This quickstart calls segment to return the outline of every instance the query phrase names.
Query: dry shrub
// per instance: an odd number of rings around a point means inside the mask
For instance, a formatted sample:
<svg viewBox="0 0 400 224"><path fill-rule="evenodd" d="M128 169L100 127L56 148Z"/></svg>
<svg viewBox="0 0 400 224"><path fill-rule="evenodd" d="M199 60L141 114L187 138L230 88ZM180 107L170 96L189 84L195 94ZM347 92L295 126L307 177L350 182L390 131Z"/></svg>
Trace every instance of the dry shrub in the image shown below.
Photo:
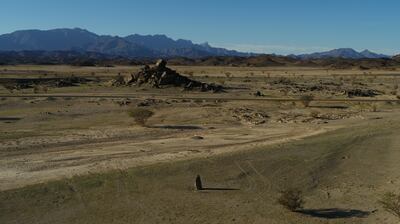
<svg viewBox="0 0 400 224"><path fill-rule="evenodd" d="M296 189L291 189L283 191L282 190L280 198L278 199L278 203L285 207L287 209L293 212L298 211L303 208L304 203L303 196L302 192L300 190Z"/></svg>
<svg viewBox="0 0 400 224"><path fill-rule="evenodd" d="M33 92L36 94L40 92L40 87L36 85L33 87Z"/></svg>
<svg viewBox="0 0 400 224"><path fill-rule="evenodd" d="M310 103L314 100L314 96L310 95L304 95L300 97L301 102L305 107L309 107Z"/></svg>
<svg viewBox="0 0 400 224"><path fill-rule="evenodd" d="M150 110L142 108L135 108L128 111L128 115L133 118L138 125L145 127L146 125L147 120L154 115L154 114L155 113Z"/></svg>
<svg viewBox="0 0 400 224"><path fill-rule="evenodd" d="M47 93L48 91L48 87L46 86L39 85L35 85L33 88L33 92L36 94L42 92Z"/></svg>
<svg viewBox="0 0 400 224"><path fill-rule="evenodd" d="M372 104L371 106L372 112L378 112L378 105L376 104Z"/></svg>
<svg viewBox="0 0 400 224"><path fill-rule="evenodd" d="M50 96L45 99L48 101L57 101L57 98Z"/></svg>
<svg viewBox="0 0 400 224"><path fill-rule="evenodd" d="M14 90L18 90L18 87L14 85L3 84L3 87L9 91L11 93L15 92L14 91Z"/></svg>
<svg viewBox="0 0 400 224"><path fill-rule="evenodd" d="M383 207L386 211L394 215L400 219L400 194L390 193L386 193L379 202Z"/></svg>

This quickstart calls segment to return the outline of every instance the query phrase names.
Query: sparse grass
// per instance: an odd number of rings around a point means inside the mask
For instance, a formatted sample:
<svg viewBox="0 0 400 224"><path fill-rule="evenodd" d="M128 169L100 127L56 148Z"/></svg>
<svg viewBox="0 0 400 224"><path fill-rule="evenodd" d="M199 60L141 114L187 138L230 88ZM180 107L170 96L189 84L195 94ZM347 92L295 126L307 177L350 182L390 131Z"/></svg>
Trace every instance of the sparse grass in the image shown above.
<svg viewBox="0 0 400 224"><path fill-rule="evenodd" d="M297 189L293 188L295 189L290 189L282 191L281 194L281 195L278 200L278 203L285 207L287 209L293 212L299 211L299 210L303 208L304 202L303 196L302 192L298 189Z"/></svg>
<svg viewBox="0 0 400 224"><path fill-rule="evenodd" d="M379 202L383 207L386 211L394 215L398 218L400 219L400 194L396 194L391 192L387 193L386 193Z"/></svg>
<svg viewBox="0 0 400 224"><path fill-rule="evenodd" d="M134 119L137 124L143 127L145 127L148 119L154 115L154 114L155 113L150 110L142 108L135 108L128 111L128 115Z"/></svg>

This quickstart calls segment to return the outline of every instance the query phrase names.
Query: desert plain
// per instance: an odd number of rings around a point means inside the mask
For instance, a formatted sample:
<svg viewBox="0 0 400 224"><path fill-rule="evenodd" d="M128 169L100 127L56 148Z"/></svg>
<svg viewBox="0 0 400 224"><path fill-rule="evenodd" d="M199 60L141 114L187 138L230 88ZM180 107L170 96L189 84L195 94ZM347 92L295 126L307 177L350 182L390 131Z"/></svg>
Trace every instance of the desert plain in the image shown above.
<svg viewBox="0 0 400 224"><path fill-rule="evenodd" d="M384 210L378 201L384 193L398 189L400 185L400 112L400 69L329 69L318 67L271 67L169 66L179 73L194 80L224 86L223 92L191 90L170 86L157 88L147 85L115 86L111 81L118 76L127 76L140 70L139 66L87 67L71 66L19 65L21 66L0 66L0 223L396 223L396 218ZM304 196L304 208L297 212L288 211L277 202L281 191L291 188L300 189ZM154 112L144 125L139 125L128 113L135 108L142 108ZM201 175L206 191L197 191L193 188L196 175Z"/></svg>

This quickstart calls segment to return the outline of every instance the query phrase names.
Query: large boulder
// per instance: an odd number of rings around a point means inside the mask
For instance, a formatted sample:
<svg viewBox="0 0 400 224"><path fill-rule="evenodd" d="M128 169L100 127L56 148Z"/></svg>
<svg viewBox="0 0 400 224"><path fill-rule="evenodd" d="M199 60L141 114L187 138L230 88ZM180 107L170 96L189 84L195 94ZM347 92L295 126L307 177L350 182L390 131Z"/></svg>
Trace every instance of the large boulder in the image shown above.
<svg viewBox="0 0 400 224"><path fill-rule="evenodd" d="M161 69L165 69L167 64L168 63L164 60L162 59L158 59L160 60L157 60L156 65L157 68Z"/></svg>

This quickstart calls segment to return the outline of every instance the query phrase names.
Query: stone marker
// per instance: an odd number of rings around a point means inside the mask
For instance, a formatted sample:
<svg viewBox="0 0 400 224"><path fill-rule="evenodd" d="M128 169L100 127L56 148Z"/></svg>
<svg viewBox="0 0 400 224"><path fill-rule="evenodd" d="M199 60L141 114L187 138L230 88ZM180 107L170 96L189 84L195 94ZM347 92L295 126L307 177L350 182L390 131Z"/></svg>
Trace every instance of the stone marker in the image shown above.
<svg viewBox="0 0 400 224"><path fill-rule="evenodd" d="M199 190L197 191L202 190L203 190L202 182L201 179L200 175L197 175L195 182L195 186L196 190Z"/></svg>

